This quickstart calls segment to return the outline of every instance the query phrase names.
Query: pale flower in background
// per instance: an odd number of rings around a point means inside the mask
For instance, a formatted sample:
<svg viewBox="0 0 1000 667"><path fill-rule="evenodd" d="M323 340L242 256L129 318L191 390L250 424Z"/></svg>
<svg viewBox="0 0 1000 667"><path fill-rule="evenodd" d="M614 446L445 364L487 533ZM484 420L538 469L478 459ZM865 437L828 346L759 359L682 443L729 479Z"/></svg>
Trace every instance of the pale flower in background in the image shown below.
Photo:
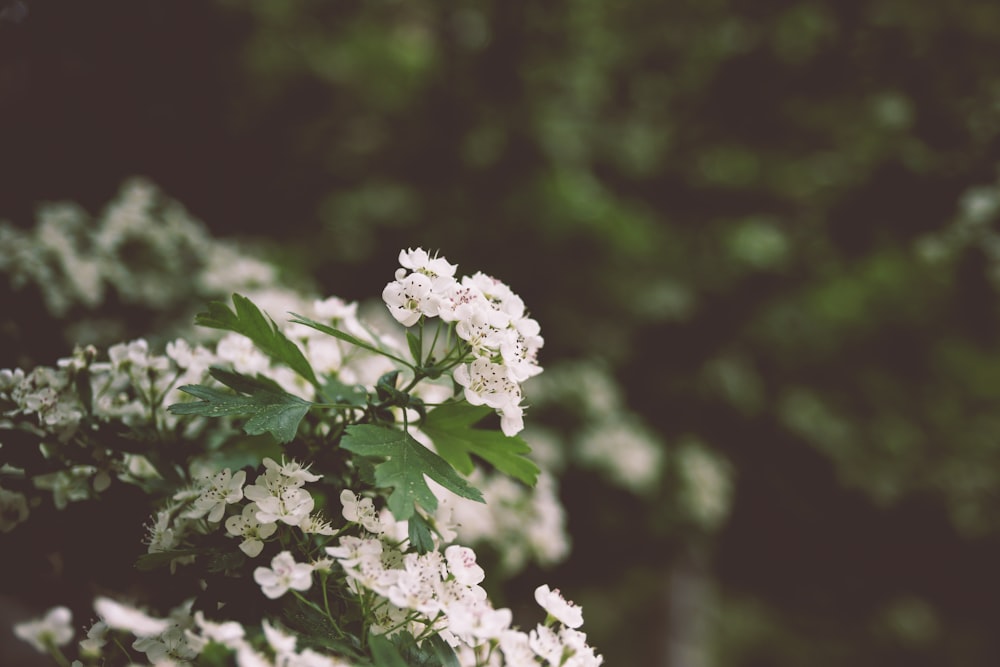
<svg viewBox="0 0 1000 667"><path fill-rule="evenodd" d="M4 489L0 486L0 532L9 532L15 528L18 524L25 521L29 515L29 510L27 500L25 495L19 492Z"/></svg>
<svg viewBox="0 0 1000 667"><path fill-rule="evenodd" d="M732 491L732 477L731 466L720 456L714 453L698 440L689 436L681 442L677 448L676 456L679 473L681 503L693 519L706 528L715 528L729 515Z"/></svg>
<svg viewBox="0 0 1000 667"><path fill-rule="evenodd" d="M129 632L139 637L155 636L164 632L170 625L170 621L151 617L145 613L133 607L128 606L106 597L97 597L94 602L94 608L98 615L108 628Z"/></svg>
<svg viewBox="0 0 1000 667"><path fill-rule="evenodd" d="M14 634L19 638L29 643L40 652L48 653L51 647L67 645L74 637L74 630L72 624L72 613L67 607L59 606L49 610L43 618L16 624L13 627Z"/></svg>
<svg viewBox="0 0 1000 667"><path fill-rule="evenodd" d="M665 445L636 417L625 415L617 415L596 421L583 429L576 443L575 452L581 462L597 468L621 487L641 493L653 492L659 484L663 462Z"/></svg>

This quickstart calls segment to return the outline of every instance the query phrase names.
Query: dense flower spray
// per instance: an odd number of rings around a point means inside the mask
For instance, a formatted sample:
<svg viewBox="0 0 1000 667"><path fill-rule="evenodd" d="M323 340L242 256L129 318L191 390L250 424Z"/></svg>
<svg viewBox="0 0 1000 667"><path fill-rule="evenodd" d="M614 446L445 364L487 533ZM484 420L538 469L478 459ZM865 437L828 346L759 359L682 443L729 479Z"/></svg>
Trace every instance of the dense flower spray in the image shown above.
<svg viewBox="0 0 1000 667"><path fill-rule="evenodd" d="M143 339L112 346L105 355L85 347L52 368L0 371L0 431L18 433L45 465L6 465L0 492L4 532L30 520L29 498L49 492L56 507L100 496L112 485L128 484L145 490L151 502L145 553L136 564L140 571L161 568L195 575L182 581L197 581L185 603L164 608L152 590L143 604L129 604L104 595L93 602L97 620L80 636L74 656L81 667L124 664L272 666L427 665L589 667L603 661L586 642L581 610L545 584L535 594L548 619L525 632L517 627L511 609L495 607L482 585L488 576L472 548L456 541L458 520L491 496L498 498L491 525L501 526L505 506L497 479L523 490L537 484L540 474L523 439L522 383L539 374L540 328L508 285L481 273L456 278L456 266L420 248L401 251L398 269L381 293L388 313L402 328L382 329L358 318L356 306L335 298L292 305L290 319L280 325L250 298L234 293L231 304L214 301L196 321L217 336L175 340L160 355ZM77 632L63 607L17 628L18 635L59 660ZM539 515L556 516L540 530L558 533L560 514L538 509ZM552 480L542 474L540 489L552 496ZM122 428L142 435L123 440ZM475 461L488 462L488 474Z"/></svg>

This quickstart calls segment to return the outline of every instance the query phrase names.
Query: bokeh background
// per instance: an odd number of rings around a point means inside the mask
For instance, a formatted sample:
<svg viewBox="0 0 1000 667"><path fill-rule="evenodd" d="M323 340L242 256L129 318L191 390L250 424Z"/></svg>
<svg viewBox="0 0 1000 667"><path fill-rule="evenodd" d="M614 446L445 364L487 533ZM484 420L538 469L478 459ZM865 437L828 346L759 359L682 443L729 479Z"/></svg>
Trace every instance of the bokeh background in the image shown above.
<svg viewBox="0 0 1000 667"><path fill-rule="evenodd" d="M289 281L312 281L325 294L368 299L392 273L400 247L437 248L463 271L483 270L504 279L523 297L547 338L541 363L566 377L599 369L621 399L615 409L659 445L653 484L629 483L649 470L577 465L571 448L559 482L574 551L559 565L526 570L506 584L511 600L538 581L551 581L584 606L589 638L610 664L691 667L1000 665L1000 186L1000 3L982 1L842 0L454 0L8 0L0 6L0 216L16 228L30 229L42 202L72 201L96 217L131 176L145 177L220 237L239 238L268 254ZM0 366L51 363L72 348L62 335L74 312L55 315L38 307L37 294L5 282ZM553 434L575 432L588 419L589 384L558 406L546 406L543 390L528 415ZM140 332L149 313L132 309L129 315Z"/></svg>

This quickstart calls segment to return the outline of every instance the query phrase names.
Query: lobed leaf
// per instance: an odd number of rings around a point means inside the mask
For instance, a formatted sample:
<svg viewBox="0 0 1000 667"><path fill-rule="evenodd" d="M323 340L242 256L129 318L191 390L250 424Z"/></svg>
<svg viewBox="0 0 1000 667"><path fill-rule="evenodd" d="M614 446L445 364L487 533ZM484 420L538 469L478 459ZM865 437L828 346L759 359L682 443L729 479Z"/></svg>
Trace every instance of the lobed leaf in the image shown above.
<svg viewBox="0 0 1000 667"><path fill-rule="evenodd" d="M521 437L509 437L497 430L477 429L473 426L494 411L486 406L473 406L463 402L443 404L429 412L420 429L431 438L439 455L460 472L467 475L473 471L474 467L471 455L478 456L492 465L498 470L532 486L536 483L540 468L524 456L532 450Z"/></svg>
<svg viewBox="0 0 1000 667"><path fill-rule="evenodd" d="M300 423L313 404L286 392L271 380L264 378L252 378L213 367L209 373L221 382L241 393L234 394L202 385L181 385L180 390L202 400L194 402L176 403L167 407L170 412L177 415L226 416L249 416L244 425L244 431L251 436L269 432L278 442L285 443L294 439Z"/></svg>
<svg viewBox="0 0 1000 667"><path fill-rule="evenodd" d="M424 479L425 475L457 495L484 503L481 493L465 481L448 462L415 440L409 433L389 427L366 424L355 424L347 427L341 442L342 448L364 457L381 457L386 460L376 464L374 469L376 486L393 489L388 499L388 507L397 520L406 520L413 516L417 502L430 513L437 509L437 499Z"/></svg>
<svg viewBox="0 0 1000 667"><path fill-rule="evenodd" d="M424 554L434 549L434 544L430 526L425 518L419 513L414 513L408 521L408 536L410 544L419 554Z"/></svg>

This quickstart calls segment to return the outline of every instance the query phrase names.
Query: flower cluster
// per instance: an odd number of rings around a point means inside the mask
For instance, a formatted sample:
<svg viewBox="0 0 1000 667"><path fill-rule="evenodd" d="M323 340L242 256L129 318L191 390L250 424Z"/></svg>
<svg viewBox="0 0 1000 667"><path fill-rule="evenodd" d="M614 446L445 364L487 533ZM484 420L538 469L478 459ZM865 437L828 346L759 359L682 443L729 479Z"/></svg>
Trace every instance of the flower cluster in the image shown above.
<svg viewBox="0 0 1000 667"><path fill-rule="evenodd" d="M294 311L290 322L279 325L250 299L237 294L230 305L216 301L197 320L216 335L178 338L159 355L144 338L112 346L103 357L95 347L82 348L55 366L0 371L0 533L11 533L44 501L57 509L129 485L149 497L146 550L136 563L137 574L162 567L191 590L182 605L177 591L145 590L138 605L102 595L93 602L97 620L79 637L67 607L56 607L45 618L16 625L17 635L65 665L70 650L76 667L125 664L347 667L374 664L427 664L430 654L441 664L488 666L590 667L603 661L587 643L579 608L545 585L535 595L548 618L528 632L516 627L511 609L494 607L483 585L487 574L462 536L460 523L483 524L471 511L487 498L498 553L512 537L499 527L514 524L525 534L561 536L564 530L552 480L527 459L528 445L514 435L522 429L521 382L538 374L539 329L510 288L479 273L457 281L453 265L420 249L400 253L402 267L383 293L389 314L408 328L401 334L379 331L342 300L292 300L277 291L266 307ZM479 425L493 410L500 415L502 433ZM494 470L484 474L469 455L485 452ZM427 318L439 318L433 338L424 334ZM130 596L144 588L138 579L128 587Z"/></svg>
<svg viewBox="0 0 1000 667"><path fill-rule="evenodd" d="M30 285L39 289L48 313L61 317L78 308L97 310L112 291L121 305L163 308L188 301L193 293L202 297L217 297L233 290L246 290L274 283L277 273L275 267L251 256L230 242L213 239L204 225L193 219L178 203L165 199L150 182L134 178L123 185L118 197L94 220L82 208L74 204L56 203L39 206L37 225L28 231L0 221L0 244L6 251L0 254L0 273L6 273L15 290Z"/></svg>
<svg viewBox="0 0 1000 667"><path fill-rule="evenodd" d="M454 544L446 547L443 552L407 553L381 534L341 537L337 546L327 547L326 552L340 563L352 589L362 595L367 591L375 594L370 603L379 621L379 630L390 636L399 632L422 637L429 632L437 632L464 657L463 664L549 665L595 667L603 661L586 642L586 635L576 630L583 622L581 610L544 584L536 589L536 600L549 616L547 622L526 633L512 626L512 610L494 608L481 584L486 576L472 549ZM559 622L559 628L552 628L553 621Z"/></svg>
<svg viewBox="0 0 1000 667"><path fill-rule="evenodd" d="M473 405L488 405L500 415L503 433L512 436L523 429L523 416L521 383L542 371L537 362L537 354L543 343L538 322L527 316L523 301L504 283L480 272L456 280L454 276L457 267L441 257L432 256L422 249L400 251L399 261L402 266L381 293L393 317L406 327L412 327L427 318L439 317L464 342L468 352L454 372L454 378L464 389L465 398Z"/></svg>

